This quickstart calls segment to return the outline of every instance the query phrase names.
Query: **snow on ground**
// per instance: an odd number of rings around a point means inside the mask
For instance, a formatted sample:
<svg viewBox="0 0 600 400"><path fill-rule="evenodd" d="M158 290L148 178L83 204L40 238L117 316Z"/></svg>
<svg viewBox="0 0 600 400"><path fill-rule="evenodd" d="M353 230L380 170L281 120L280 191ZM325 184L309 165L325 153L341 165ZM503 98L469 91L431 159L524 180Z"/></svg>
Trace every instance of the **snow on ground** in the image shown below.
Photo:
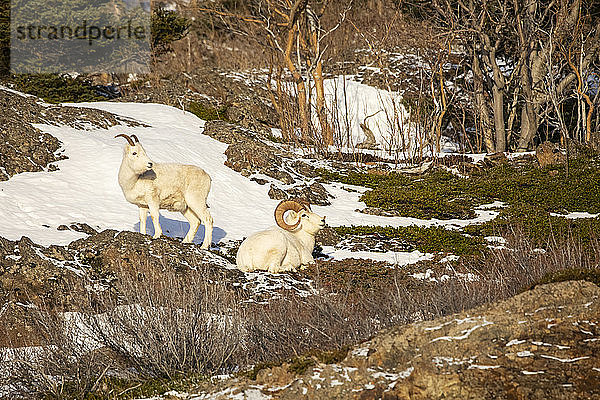
<svg viewBox="0 0 600 400"><path fill-rule="evenodd" d="M367 116L374 115L367 120L367 124L374 134L377 142L382 145L397 143L399 132L393 131L394 121L400 121L400 125L408 128L408 113L400 102L401 98L398 93L386 91L357 82L350 76L342 76L324 81L325 96L328 108L336 114L340 124L340 132L350 132L351 140L350 145L355 145L365 140L365 136L359 125ZM388 135L383 132L393 132Z"/></svg>
<svg viewBox="0 0 600 400"><path fill-rule="evenodd" d="M173 162L195 164L205 169L214 180L208 200L210 211L215 221L213 236L215 242L224 238L242 238L252 232L272 225L272 211L278 202L269 198L266 189L224 166L226 145L202 134L203 121L192 114L175 108L156 104L114 103L77 104L102 109L136 119L152 127L115 126L108 129L94 129L85 131L63 126L37 125L37 127L62 141L68 160L58 161L59 171L20 174L0 184L0 196L2 200L0 235L13 240L25 235L42 244L65 244L84 235L73 231L56 231L59 225L82 221L98 229L139 230L137 207L126 201L117 182L117 176L125 140L112 138L118 133L137 134L151 159L156 162ZM181 214L161 210L161 227L170 236L183 237L187 231L188 224ZM204 236L202 227L194 240L199 244ZM149 233L154 232L149 219L148 223Z"/></svg>
<svg viewBox="0 0 600 400"><path fill-rule="evenodd" d="M0 218L3 222L0 226L0 235L13 241L25 236L43 245L68 243L86 235L69 230L57 230L57 226L75 223L86 223L98 230L109 229L139 231L137 207L126 201L117 182L117 175L125 142L123 138L113 138L118 133L134 134L139 137L151 159L156 162L171 162L195 164L205 169L212 178L213 184L208 201L214 221L213 241L241 239L256 231L274 225L272 213L278 201L270 199L267 194L268 188L251 181L224 165L227 145L202 134L204 122L191 113L164 105L149 104L100 102L75 105L105 110L147 124L151 127L131 127L120 125L105 129L90 128L83 130L65 126L35 125L40 129L58 138L63 143L64 153L70 158L57 163L60 171L27 173L20 174L0 183ZM496 211L483 208L477 210L477 218L470 220L421 220L414 218L383 217L356 212L366 206L358 198L367 189L338 184L327 184L327 189L335 196L330 207L313 206L314 211L326 217L330 226L351 225L431 226L440 225L455 228L492 219L497 215ZM332 250L331 255L336 258L356 257L390 261L399 264L413 262L429 255L409 253L354 253ZM173 237L183 237L188 229L188 223L181 214L161 210L161 225L166 235ZM202 243L204 232L202 226L195 238L196 243ZM153 234L152 224L148 216L148 233Z"/></svg>
<svg viewBox="0 0 600 400"><path fill-rule="evenodd" d="M597 218L600 214L593 214L586 212L573 212L565 214L553 213L552 211L549 215L559 217L563 217L567 219L571 219L592 218Z"/></svg>
<svg viewBox="0 0 600 400"><path fill-rule="evenodd" d="M346 146L352 148L365 140L366 136L359 124L366 121L366 125L373 133L381 151L402 149L406 143L411 149L417 143L414 123L410 122L409 113L402 103L402 97L400 93L376 88L356 81L356 77L351 74L324 80L325 99L327 108L333 115L334 125L339 126L339 131L346 134L344 138ZM442 136L441 141L441 153L458 152L459 146ZM318 119L314 123L318 125Z"/></svg>
<svg viewBox="0 0 600 400"><path fill-rule="evenodd" d="M342 249L336 249L332 246L323 246L323 253L334 259L345 259L349 258L362 259L368 259L376 261L381 261L390 263L396 266L402 266L416 263L423 260L429 260L433 259L433 255L415 250L411 252L396 252L392 251L384 252L376 252L358 251L358 252Z"/></svg>

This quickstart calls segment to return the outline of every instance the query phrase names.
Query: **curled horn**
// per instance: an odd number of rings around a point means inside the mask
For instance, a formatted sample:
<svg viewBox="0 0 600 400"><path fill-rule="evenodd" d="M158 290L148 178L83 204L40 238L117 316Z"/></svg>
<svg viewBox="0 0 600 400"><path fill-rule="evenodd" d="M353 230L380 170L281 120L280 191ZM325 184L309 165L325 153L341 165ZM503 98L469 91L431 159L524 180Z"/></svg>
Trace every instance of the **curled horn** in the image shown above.
<svg viewBox="0 0 600 400"><path fill-rule="evenodd" d="M296 228L300 222L300 218L296 223L292 225L286 223L284 219L284 215L286 211L292 210L298 212L304 209L307 209L305 205L293 200L283 200L276 208L274 214L277 225L284 229L290 231Z"/></svg>
<svg viewBox="0 0 600 400"><path fill-rule="evenodd" d="M139 140L135 134L133 134L129 136L135 141L133 142L139 143Z"/></svg>
<svg viewBox="0 0 600 400"><path fill-rule="evenodd" d="M308 211L312 211L310 205L310 203L304 199L300 198L293 198L289 200L291 200L296 202L304 206L304 208Z"/></svg>
<svg viewBox="0 0 600 400"><path fill-rule="evenodd" d="M131 146L135 146L135 144L131 138L125 134L119 134L115 136L115 138L119 137L123 137L127 140L129 145Z"/></svg>

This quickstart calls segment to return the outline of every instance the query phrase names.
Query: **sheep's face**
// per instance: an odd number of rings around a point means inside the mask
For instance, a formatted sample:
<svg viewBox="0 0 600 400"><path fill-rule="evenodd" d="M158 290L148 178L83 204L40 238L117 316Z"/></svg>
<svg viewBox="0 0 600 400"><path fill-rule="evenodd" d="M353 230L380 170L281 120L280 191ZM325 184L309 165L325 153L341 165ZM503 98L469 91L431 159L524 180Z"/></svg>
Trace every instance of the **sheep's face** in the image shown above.
<svg viewBox="0 0 600 400"><path fill-rule="evenodd" d="M140 175L152 169L154 163L150 160L142 146L137 142L134 146L126 145L124 151L124 159L128 165L135 173Z"/></svg>
<svg viewBox="0 0 600 400"><path fill-rule="evenodd" d="M304 209L297 212L291 210L288 212L289 216L289 220L294 222L294 223L300 219L300 223L297 229L304 231L310 234L314 235L323 228L325 227L325 217L322 217L315 213Z"/></svg>

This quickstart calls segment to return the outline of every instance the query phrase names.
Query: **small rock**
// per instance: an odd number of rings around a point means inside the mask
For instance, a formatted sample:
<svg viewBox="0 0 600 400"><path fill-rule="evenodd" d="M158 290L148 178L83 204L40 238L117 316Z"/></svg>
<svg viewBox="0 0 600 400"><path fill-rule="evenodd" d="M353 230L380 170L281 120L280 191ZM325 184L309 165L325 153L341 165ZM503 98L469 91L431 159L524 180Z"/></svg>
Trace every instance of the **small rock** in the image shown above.
<svg viewBox="0 0 600 400"><path fill-rule="evenodd" d="M489 154L484 157L484 164L488 166L492 166L503 165L508 164L508 159L505 153L503 152L499 152L497 153Z"/></svg>
<svg viewBox="0 0 600 400"><path fill-rule="evenodd" d="M341 238L337 233L332 227L327 226L318 232L315 238L315 242L323 246L334 246L340 242Z"/></svg>
<svg viewBox="0 0 600 400"><path fill-rule="evenodd" d="M269 182L268 180L254 177L253 177L249 180L256 182L261 185L264 185L268 183Z"/></svg>
<svg viewBox="0 0 600 400"><path fill-rule="evenodd" d="M271 199L279 200L283 200L295 198L303 199L312 205L328 206L332 203L328 200L334 196L331 196L321 184L315 182L309 186L305 185L300 185L284 190L272 184L268 193L268 194Z"/></svg>

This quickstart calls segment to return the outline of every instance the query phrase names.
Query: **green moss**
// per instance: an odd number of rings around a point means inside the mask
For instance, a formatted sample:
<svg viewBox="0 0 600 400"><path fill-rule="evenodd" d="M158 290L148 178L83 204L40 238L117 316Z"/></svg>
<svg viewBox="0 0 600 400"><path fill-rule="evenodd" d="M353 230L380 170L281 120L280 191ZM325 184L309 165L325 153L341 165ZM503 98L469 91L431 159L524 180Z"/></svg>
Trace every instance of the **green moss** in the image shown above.
<svg viewBox="0 0 600 400"><path fill-rule="evenodd" d="M297 375L301 375L305 373L308 369L316 365L315 359L309 356L299 356L301 357L296 357L292 359L288 368L289 371Z"/></svg>
<svg viewBox="0 0 600 400"><path fill-rule="evenodd" d="M49 103L76 102L85 102L106 100L106 98L98 94L93 86L87 81L81 78L72 78L68 76L61 76L54 74L19 74L12 76L9 80L17 90L37 96Z"/></svg>
<svg viewBox="0 0 600 400"><path fill-rule="evenodd" d="M326 364L331 364L338 363L344 360L346 357L350 348L349 346L345 346L337 350L321 351L313 352L313 356L317 358L321 363Z"/></svg>
<svg viewBox="0 0 600 400"><path fill-rule="evenodd" d="M527 204L519 204L502 210L497 218L484 224L467 226L462 230L466 233L477 236L504 235L512 232L517 228L529 239L534 246L545 248L553 243L574 240L584 249L593 243L600 231L600 218L567 219L563 217L550 215L543 207Z"/></svg>
<svg viewBox="0 0 600 400"><path fill-rule="evenodd" d="M589 269L579 268L571 268L548 273L543 276L534 286L544 284L568 281L575 280L582 280L590 282L600 286L600 268Z"/></svg>
<svg viewBox="0 0 600 400"><path fill-rule="evenodd" d="M388 210L395 210L399 215L408 217L449 219L454 218L473 218L475 206L496 201L502 201L513 207L533 205L546 212L579 211L600 212L600 171L597 158L585 157L571 161L569 177L567 179L565 167L561 165L542 168L532 165L521 167L510 165L502 165L475 173L467 179L453 175L448 172L436 169L422 176L414 177L394 173L384 176L353 172L346 175L322 169L318 171L324 181L334 181L371 188L360 198L368 206Z"/></svg>
<svg viewBox="0 0 600 400"><path fill-rule="evenodd" d="M357 226L344 226L334 228L339 235L365 235L376 234L389 238L400 238L415 246L420 252L447 252L459 255L471 255L481 253L485 248L483 239L479 237L470 237L465 235L458 231L450 230L440 227L421 227L413 226L401 227Z"/></svg>
<svg viewBox="0 0 600 400"><path fill-rule="evenodd" d="M224 106L219 108L210 107L198 102L191 102L188 109L191 112L201 119L206 121L219 120L227 121L227 113L228 107Z"/></svg>
<svg viewBox="0 0 600 400"><path fill-rule="evenodd" d="M446 220L447 219L466 219L475 217L472 202L465 199L457 198L448 198L444 194L437 191L398 187L392 187L388 188L378 188L368 192L363 195L360 200L371 207L376 207L385 210L395 210L399 216L412 217L426 219L434 218Z"/></svg>
<svg viewBox="0 0 600 400"><path fill-rule="evenodd" d="M411 179L403 175L394 173L387 175L381 175L353 172L346 174L342 174L326 169L320 168L315 171L324 181L329 182L333 181L351 185L367 187L368 188L375 188L381 185L406 185L410 183Z"/></svg>

